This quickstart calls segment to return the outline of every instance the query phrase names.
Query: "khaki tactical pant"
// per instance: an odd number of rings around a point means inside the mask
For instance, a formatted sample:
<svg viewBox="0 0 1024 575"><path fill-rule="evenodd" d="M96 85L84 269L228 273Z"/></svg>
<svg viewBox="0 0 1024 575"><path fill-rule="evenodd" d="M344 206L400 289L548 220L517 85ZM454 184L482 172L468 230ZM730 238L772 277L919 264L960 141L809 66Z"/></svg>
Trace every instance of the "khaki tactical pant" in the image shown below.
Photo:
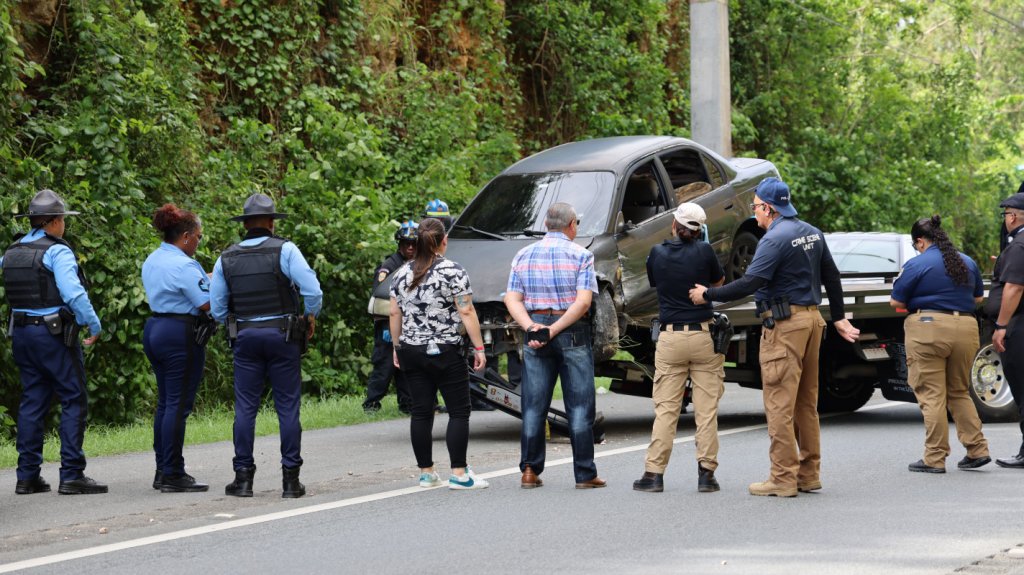
<svg viewBox="0 0 1024 575"><path fill-rule="evenodd" d="M817 411L819 351L825 324L816 306L804 306L792 305L792 317L776 322L774 329L764 329L759 349L765 409L770 440L771 482L786 487L796 487L798 483L810 483L820 479L820 431Z"/></svg>
<svg viewBox="0 0 1024 575"><path fill-rule="evenodd" d="M719 444L717 416L719 401L724 391L724 356L715 353L706 321L702 323L703 331L665 331L660 334L657 344L653 393L652 397L655 405L655 419L652 432L652 439L647 452L645 471L662 474L669 463L677 428L687 377L693 380L693 399L696 427L696 450L698 463L706 469L715 470L718 464L717 457Z"/></svg>
<svg viewBox="0 0 1024 575"><path fill-rule="evenodd" d="M966 449L969 457L975 458L989 455L988 444L981 431L981 422L968 391L970 369L979 346L979 332L976 319L969 315L957 316L920 310L905 319L906 348L909 383L914 391L924 419L925 437L924 463L932 467L944 467L946 458L950 453L948 421L946 415L948 409L956 425L958 439Z"/></svg>

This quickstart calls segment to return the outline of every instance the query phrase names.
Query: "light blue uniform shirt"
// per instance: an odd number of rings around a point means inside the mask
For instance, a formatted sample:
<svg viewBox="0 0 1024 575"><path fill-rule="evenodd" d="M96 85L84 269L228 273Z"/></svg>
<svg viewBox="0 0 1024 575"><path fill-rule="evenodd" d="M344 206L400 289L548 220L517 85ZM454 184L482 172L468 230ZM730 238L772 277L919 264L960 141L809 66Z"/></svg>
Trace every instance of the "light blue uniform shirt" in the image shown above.
<svg viewBox="0 0 1024 575"><path fill-rule="evenodd" d="M296 245L289 241L283 244L280 257L280 266L283 274L297 286L304 303L305 314L318 315L322 304L322 292L316 274L310 267ZM224 322L228 314L229 288L224 276L221 258L218 258L214 268L210 291L211 314L217 321ZM240 242L240 246L254 246L263 243L268 237L249 238ZM275 315L253 318L249 321L259 321L284 317L284 315Z"/></svg>
<svg viewBox="0 0 1024 575"><path fill-rule="evenodd" d="M142 279L151 310L155 313L166 313L200 315L199 307L210 302L210 281L200 263L176 246L163 242L160 246L149 255L142 267Z"/></svg>
<svg viewBox="0 0 1024 575"><path fill-rule="evenodd" d="M74 314L79 325L88 325L91 335L99 334L102 329L100 321L78 276L78 264L71 249L61 244L56 244L47 249L42 258L42 266L54 274L57 287L61 297ZM13 311L26 313L31 316L41 316L57 313L61 307L50 307L48 308L28 309L14 308ZM45 235L43 229L38 228L25 235L19 243L26 243L36 241ZM0 256L0 266L4 259Z"/></svg>

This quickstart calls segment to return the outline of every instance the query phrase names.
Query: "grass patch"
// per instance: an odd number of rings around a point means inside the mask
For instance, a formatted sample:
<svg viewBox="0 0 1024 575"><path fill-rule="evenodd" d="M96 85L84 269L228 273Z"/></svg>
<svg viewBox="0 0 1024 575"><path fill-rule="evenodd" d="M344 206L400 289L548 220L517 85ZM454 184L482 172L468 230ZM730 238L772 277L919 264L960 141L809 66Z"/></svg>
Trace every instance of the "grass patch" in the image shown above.
<svg viewBox="0 0 1024 575"><path fill-rule="evenodd" d="M373 415L364 414L362 407L363 396L353 396L326 398L304 398L301 408L301 420L304 431L399 418L404 416L398 411L394 395L383 398L381 410ZM127 453L152 451L153 430L151 422L116 427L90 426L85 435L84 449L87 457L95 457ZM230 407L193 413L187 421L185 445L192 445L231 440L234 414ZM276 413L272 406L265 406L257 415L256 436L277 435L279 428ZM17 451L13 441L0 442L0 467L8 468L17 466ZM55 432L47 436L44 445L44 460L48 462L60 461L60 442Z"/></svg>

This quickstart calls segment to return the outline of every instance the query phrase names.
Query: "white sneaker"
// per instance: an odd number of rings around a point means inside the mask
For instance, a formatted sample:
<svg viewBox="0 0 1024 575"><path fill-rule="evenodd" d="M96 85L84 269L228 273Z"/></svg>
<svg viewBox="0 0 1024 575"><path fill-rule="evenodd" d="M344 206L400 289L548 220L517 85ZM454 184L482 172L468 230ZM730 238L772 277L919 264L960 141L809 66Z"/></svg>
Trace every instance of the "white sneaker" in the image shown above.
<svg viewBox="0 0 1024 575"><path fill-rule="evenodd" d="M442 481L436 472L423 472L419 478L419 487L426 488L436 487L442 485Z"/></svg>
<svg viewBox="0 0 1024 575"><path fill-rule="evenodd" d="M465 475L461 477L452 474L449 478L449 489L456 490L483 489L489 487L489 483L485 480L476 477L472 470L467 466L465 470Z"/></svg>

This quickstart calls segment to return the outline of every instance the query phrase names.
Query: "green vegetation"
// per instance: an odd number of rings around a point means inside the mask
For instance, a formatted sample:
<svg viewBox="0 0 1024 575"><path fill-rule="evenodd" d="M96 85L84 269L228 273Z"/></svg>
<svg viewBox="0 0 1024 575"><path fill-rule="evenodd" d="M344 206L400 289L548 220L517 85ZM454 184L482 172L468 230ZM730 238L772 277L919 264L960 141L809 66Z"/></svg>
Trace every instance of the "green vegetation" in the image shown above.
<svg viewBox="0 0 1024 575"><path fill-rule="evenodd" d="M315 400L361 392L368 371L372 328L364 309L373 267L393 248L390 237L399 220L419 217L427 200L442 196L456 212L497 171L526 154L565 141L604 136L652 133L689 135L689 4L681 0L184 0L0 0L0 215L21 212L36 189L51 186L84 214L70 221L68 235L92 281L91 294L105 327L101 342L86 353L92 423L148 425L156 386L140 346L147 309L139 275L140 263L159 241L147 223L154 209L169 200L201 214L207 239L197 257L208 270L221 250L238 239L240 226L227 221L255 189L270 192L291 216L278 230L301 246L325 286L324 312L303 372L306 393ZM791 184L801 213L826 230L872 229L905 231L916 218L939 212L958 243L985 265L997 248L997 201L1018 188L1024 87L1018 68L1024 54L1021 5L1010 0L733 0L730 9L735 154L771 158ZM230 352L219 338L211 343L198 411L222 409L231 403ZM20 389L9 345L0 346L0 434L10 434ZM0 237L10 238L25 223L0 217Z"/></svg>

